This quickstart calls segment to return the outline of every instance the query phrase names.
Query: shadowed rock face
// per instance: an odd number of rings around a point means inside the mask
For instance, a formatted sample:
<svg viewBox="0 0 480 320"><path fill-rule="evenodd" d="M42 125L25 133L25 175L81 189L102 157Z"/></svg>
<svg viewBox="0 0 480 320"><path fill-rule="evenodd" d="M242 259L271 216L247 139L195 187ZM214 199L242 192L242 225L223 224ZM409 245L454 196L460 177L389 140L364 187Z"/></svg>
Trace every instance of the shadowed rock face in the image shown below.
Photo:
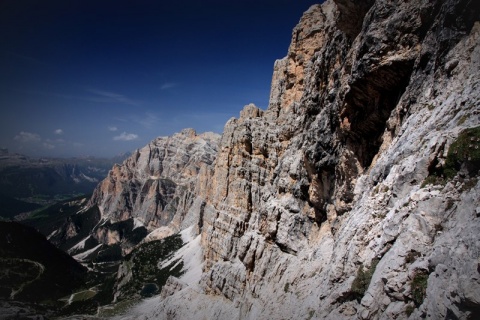
<svg viewBox="0 0 480 320"><path fill-rule="evenodd" d="M158 310L174 318L191 317L191 310L203 309L206 316L250 318L300 318L363 319L421 317L441 318L478 316L480 305L480 279L477 271L480 227L477 177L462 172L444 185L422 185L422 181L444 163L450 145L464 128L479 126L480 10L474 1L345 1L337 0L314 6L306 12L295 29L287 57L275 62L269 108L263 111L250 104L245 107L238 118L227 121L219 146L210 186L205 192L206 201L201 217L203 250L205 261L202 281L203 293L185 287L164 300ZM353 287L360 268L365 273L374 266L363 292Z"/></svg>

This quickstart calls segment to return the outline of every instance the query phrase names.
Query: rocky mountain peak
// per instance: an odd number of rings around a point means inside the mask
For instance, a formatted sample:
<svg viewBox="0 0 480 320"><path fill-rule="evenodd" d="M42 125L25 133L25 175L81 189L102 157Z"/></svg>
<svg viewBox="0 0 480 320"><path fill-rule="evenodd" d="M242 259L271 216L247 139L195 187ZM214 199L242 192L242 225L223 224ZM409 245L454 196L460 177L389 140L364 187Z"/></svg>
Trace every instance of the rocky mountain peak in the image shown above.
<svg viewBox="0 0 480 320"><path fill-rule="evenodd" d="M217 151L217 146L220 135L213 133L198 134L192 129L185 129L180 132L168 137L158 137L144 147L135 151L132 155L120 165L115 165L109 173L107 178L98 185L89 203L89 207L96 206L100 209L101 221L112 223L134 219L136 229L140 226L151 232L155 228L169 226L164 231L164 235L168 235L179 229L183 221L188 215L189 210L192 205L200 206L196 200L198 188L206 181L198 176L202 172L207 171L214 161ZM112 236L109 227L99 227L96 231L95 237L101 242L108 243L115 243L122 240L121 234Z"/></svg>
<svg viewBox="0 0 480 320"><path fill-rule="evenodd" d="M156 229L161 237L191 227L197 237L181 251L184 259L202 256L195 272L168 281L153 308L150 301L139 307L144 318L184 319L201 317L214 319L303 318L333 319L478 318L480 307L479 256L480 210L479 155L480 97L480 8L476 2L467 0L426 1L363 1L329 0L308 9L294 30L287 56L274 64L269 107L263 111L252 104L245 106L238 117L228 120L221 137L211 134L197 135L191 128L169 137L158 138L113 169L96 190L89 204L99 206L102 221L120 221L134 218L136 224L150 230ZM99 239L120 239L100 225L95 236Z"/></svg>
<svg viewBox="0 0 480 320"><path fill-rule="evenodd" d="M479 247L475 236L480 230L478 215L478 174L465 173L459 159L453 174L448 174L449 146L479 124L479 34L477 30L480 22L478 6L470 1L351 1L335 0L311 7L295 27L287 57L275 62L269 108L263 112L250 104L242 110L238 119L231 119L226 125L220 143L202 217L202 247L205 260L200 292L185 287L165 291L172 295L161 302L162 312L181 318L191 315L179 297L188 297L188 305L203 309L206 317L275 318L384 319L413 317L456 318L476 316L480 305L476 251ZM455 295L444 295L440 287L446 288ZM474 137L470 148L476 148Z"/></svg>

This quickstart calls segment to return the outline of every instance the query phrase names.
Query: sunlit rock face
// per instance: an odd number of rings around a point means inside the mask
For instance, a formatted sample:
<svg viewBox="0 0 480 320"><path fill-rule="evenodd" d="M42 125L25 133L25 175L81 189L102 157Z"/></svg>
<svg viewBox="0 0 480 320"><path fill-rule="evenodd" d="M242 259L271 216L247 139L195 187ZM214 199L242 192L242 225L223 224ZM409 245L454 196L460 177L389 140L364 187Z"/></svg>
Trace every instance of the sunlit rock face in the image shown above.
<svg viewBox="0 0 480 320"><path fill-rule="evenodd" d="M182 226L189 225L198 221L197 217L203 206L202 193L198 189L205 189L208 184L206 180L217 152L217 146L220 136L213 133L198 134L192 129L186 129L181 132L169 137L159 137L144 147L135 151L123 164L114 166L107 178L98 185L90 201L89 206L98 206L101 214L101 222L95 230L94 235L100 242L111 244L122 241L123 232L110 228L110 224L133 219L133 228L144 228L148 231L161 227L165 227L161 238L182 229ZM125 230L126 234L132 230Z"/></svg>
<svg viewBox="0 0 480 320"><path fill-rule="evenodd" d="M480 295L479 254L480 250L480 186L477 173L463 170L460 161L455 175L443 178L450 147L464 129L480 125L480 7L475 1L351 1L335 0L311 7L303 16L294 31L287 57L275 62L269 107L266 111L249 104L242 110L239 118L228 120L220 141L213 170L206 170L204 188L194 189L206 200L198 216L205 262L200 287L184 285L165 289L167 293L152 313L179 320L191 317L256 319L303 318L351 319L456 318L479 317ZM479 148L480 137L473 136L469 148ZM105 183L101 189L113 188L115 184ZM152 205L144 201L140 207Z"/></svg>

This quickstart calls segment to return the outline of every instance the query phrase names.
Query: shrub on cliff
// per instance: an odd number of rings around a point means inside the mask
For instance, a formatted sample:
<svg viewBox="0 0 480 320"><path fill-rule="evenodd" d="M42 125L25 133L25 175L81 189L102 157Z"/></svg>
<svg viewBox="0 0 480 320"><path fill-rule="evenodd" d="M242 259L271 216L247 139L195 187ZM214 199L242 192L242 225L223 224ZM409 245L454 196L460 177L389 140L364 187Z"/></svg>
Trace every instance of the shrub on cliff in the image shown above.
<svg viewBox="0 0 480 320"><path fill-rule="evenodd" d="M445 163L444 174L447 179L450 179L454 177L460 169L465 169L471 175L477 175L480 168L480 127L474 127L462 131L455 141L451 145L449 149Z"/></svg>
<svg viewBox="0 0 480 320"><path fill-rule="evenodd" d="M480 168L480 125L479 127L469 128L461 132L457 138L451 145L448 151L446 159L443 167L426 177L421 186L422 188L429 184L440 185L445 185L447 181L455 177L459 171L463 171L471 177L478 175Z"/></svg>
<svg viewBox="0 0 480 320"><path fill-rule="evenodd" d="M363 266L360 266L357 272L357 276L352 283L351 292L355 298L359 301L362 299L370 284L373 275L375 271L376 267L380 260L376 258L372 260L370 268L365 271Z"/></svg>

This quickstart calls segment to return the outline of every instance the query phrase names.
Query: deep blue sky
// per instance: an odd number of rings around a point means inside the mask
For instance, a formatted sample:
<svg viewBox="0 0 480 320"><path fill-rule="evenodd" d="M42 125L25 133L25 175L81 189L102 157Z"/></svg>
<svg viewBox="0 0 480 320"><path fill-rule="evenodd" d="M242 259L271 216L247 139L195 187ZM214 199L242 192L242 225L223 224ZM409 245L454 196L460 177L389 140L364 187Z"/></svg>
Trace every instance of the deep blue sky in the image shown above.
<svg viewBox="0 0 480 320"><path fill-rule="evenodd" d="M225 122L232 116L237 117L244 105L252 102L263 109L267 107L274 61L285 56L291 39L292 30L309 6L320 1L304 0L190 0L186 1L122 0L0 0L0 147L32 156L111 156L141 147L158 136L169 135L187 127L193 127L197 132L212 131L221 133Z"/></svg>

